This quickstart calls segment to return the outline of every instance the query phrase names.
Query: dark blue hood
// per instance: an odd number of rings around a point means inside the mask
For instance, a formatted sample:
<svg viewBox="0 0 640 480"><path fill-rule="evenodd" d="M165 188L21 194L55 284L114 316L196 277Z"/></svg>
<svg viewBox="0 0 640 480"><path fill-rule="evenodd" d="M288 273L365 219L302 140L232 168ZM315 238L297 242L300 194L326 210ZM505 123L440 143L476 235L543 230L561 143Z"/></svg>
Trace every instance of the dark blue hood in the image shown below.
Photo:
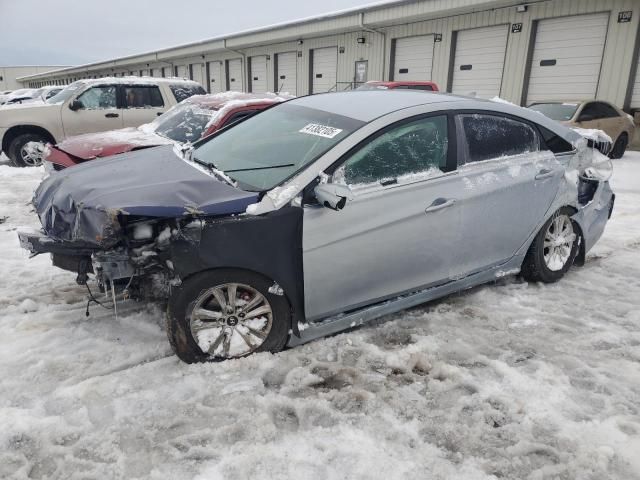
<svg viewBox="0 0 640 480"><path fill-rule="evenodd" d="M104 247L118 243L121 229L118 216L131 215L147 217L174 218L190 214L213 216L243 213L248 205L257 201L258 193L246 192L219 180L198 167L178 157L171 146L161 146L118 155L110 158L91 161L55 173L41 183L36 191L33 202L46 234L57 240L86 242Z"/></svg>

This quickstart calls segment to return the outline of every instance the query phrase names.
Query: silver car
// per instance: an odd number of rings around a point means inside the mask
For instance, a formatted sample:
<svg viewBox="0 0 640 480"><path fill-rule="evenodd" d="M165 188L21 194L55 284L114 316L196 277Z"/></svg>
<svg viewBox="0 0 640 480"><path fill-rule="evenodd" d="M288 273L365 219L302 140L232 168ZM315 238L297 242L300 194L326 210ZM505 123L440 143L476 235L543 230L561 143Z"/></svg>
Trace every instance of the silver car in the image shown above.
<svg viewBox="0 0 640 480"><path fill-rule="evenodd" d="M586 253L601 236L615 201L598 153L577 133L533 111L506 104L436 93L404 91L366 91L318 95L296 99L270 108L204 140L177 156L170 146L147 149L55 173L40 186L33 200L44 231L19 233L23 246L34 253L51 252L56 265L76 271L82 284L92 272L116 303L123 291L129 297L168 299L167 330L173 349L183 361L192 362L239 357L258 351L278 351L427 301L517 272L530 281L556 282L575 264L583 264Z"/></svg>

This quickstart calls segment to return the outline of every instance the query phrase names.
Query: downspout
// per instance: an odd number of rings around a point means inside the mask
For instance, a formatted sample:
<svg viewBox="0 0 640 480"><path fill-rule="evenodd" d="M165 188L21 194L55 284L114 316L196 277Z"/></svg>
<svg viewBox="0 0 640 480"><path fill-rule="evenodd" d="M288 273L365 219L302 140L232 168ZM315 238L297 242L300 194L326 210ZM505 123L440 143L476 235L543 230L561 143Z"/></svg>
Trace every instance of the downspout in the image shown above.
<svg viewBox="0 0 640 480"><path fill-rule="evenodd" d="M382 80L384 81L386 78L386 32L377 30L366 26L364 23L364 12L360 12L359 17L359 26L361 30L373 33L376 33L382 36L383 40L383 48L382 69Z"/></svg>
<svg viewBox="0 0 640 480"><path fill-rule="evenodd" d="M248 80L247 69L246 54L243 52L229 48L227 46L227 41L226 37L223 41L223 48L231 52L241 55L243 61L242 65L243 75L243 80L244 78L243 84L245 91L249 84ZM226 72L226 73L228 77L228 72ZM225 69L226 71L226 64Z"/></svg>

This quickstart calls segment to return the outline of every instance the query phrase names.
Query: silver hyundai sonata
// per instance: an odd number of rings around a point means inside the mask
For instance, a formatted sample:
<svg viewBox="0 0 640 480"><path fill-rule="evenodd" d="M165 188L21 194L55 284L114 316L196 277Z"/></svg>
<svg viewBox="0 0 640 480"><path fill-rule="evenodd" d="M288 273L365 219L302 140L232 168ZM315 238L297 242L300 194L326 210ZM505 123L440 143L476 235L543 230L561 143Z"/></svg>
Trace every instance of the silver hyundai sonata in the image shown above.
<svg viewBox="0 0 640 480"><path fill-rule="evenodd" d="M536 112L507 104L436 93L404 91L366 91L317 95L296 99L273 107L182 151L160 146L57 172L43 182L33 200L43 226L42 232L20 232L21 244L34 253L50 252L56 265L77 272L81 284L93 273L99 286L110 292L115 306L120 296L168 300L167 331L176 355L188 362L240 357L258 351L277 351L455 292L517 272L530 281L556 282L575 264L582 265L586 254L601 235L613 208L614 196L608 184L609 162L586 138Z"/></svg>

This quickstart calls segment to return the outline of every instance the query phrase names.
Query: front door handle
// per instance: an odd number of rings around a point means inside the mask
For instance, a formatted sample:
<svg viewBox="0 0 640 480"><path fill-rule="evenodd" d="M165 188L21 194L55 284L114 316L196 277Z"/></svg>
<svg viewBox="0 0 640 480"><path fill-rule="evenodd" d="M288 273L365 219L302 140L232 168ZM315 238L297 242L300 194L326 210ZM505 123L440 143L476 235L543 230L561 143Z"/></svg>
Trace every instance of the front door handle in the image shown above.
<svg viewBox="0 0 640 480"><path fill-rule="evenodd" d="M157 116L161 116L164 112L157 112Z"/></svg>
<svg viewBox="0 0 640 480"><path fill-rule="evenodd" d="M425 213L429 213L441 210L449 207L454 205L457 200L453 199L437 198L430 206L425 209Z"/></svg>
<svg viewBox="0 0 640 480"><path fill-rule="evenodd" d="M115 118L119 117L119 114L117 113L109 113L105 114L105 117L108 118Z"/></svg>
<svg viewBox="0 0 640 480"><path fill-rule="evenodd" d="M555 172L552 170L546 169L542 169L535 175L535 179L538 180L549 178L553 176L554 176Z"/></svg>

